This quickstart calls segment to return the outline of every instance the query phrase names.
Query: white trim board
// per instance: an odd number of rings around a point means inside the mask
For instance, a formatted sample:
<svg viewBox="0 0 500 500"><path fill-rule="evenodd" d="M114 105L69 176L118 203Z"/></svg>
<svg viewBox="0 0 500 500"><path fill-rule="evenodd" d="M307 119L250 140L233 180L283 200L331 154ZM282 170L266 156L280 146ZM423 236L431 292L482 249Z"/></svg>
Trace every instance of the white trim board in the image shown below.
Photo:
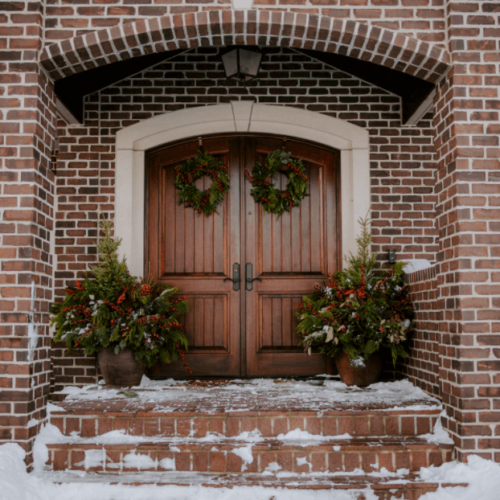
<svg viewBox="0 0 500 500"><path fill-rule="evenodd" d="M338 149L341 153L342 233L342 245L344 254L356 249L357 220L369 213L370 203L369 136L367 130L345 121L317 113L295 108L234 101L229 104L191 108L159 115L121 130L116 135L115 197L115 235L122 239L121 252L127 259L131 274L143 276L144 270L144 238L145 230L144 217L145 195L145 150L182 139L220 133L243 132L278 134L307 140Z"/></svg>

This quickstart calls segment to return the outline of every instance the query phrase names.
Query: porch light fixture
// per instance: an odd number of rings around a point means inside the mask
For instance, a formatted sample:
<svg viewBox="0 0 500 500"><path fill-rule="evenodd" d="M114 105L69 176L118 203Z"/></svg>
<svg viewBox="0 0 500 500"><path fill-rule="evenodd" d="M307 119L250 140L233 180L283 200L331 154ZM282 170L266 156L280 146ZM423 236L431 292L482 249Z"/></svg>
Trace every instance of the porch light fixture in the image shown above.
<svg viewBox="0 0 500 500"><path fill-rule="evenodd" d="M235 79L243 83L245 83L257 77L262 59L262 52L256 48L249 48L233 47L221 55L222 62L224 67L225 74L228 79Z"/></svg>

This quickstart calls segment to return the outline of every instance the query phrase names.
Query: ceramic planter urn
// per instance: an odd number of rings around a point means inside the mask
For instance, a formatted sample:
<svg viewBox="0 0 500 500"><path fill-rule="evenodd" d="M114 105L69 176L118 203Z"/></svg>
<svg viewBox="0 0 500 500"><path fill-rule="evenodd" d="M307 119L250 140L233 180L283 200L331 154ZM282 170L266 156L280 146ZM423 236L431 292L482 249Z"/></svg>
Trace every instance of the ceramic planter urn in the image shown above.
<svg viewBox="0 0 500 500"><path fill-rule="evenodd" d="M105 348L98 352L98 361L100 369L107 386L131 387L139 385L146 368L134 358L133 350L127 348L122 350L116 355L113 349Z"/></svg>
<svg viewBox="0 0 500 500"><path fill-rule="evenodd" d="M356 368L351 365L348 355L343 352L335 357L335 363L343 384L344 383L348 386L366 387L374 383L378 382L382 367L382 362L378 353L372 354L367 361L365 361L365 368Z"/></svg>

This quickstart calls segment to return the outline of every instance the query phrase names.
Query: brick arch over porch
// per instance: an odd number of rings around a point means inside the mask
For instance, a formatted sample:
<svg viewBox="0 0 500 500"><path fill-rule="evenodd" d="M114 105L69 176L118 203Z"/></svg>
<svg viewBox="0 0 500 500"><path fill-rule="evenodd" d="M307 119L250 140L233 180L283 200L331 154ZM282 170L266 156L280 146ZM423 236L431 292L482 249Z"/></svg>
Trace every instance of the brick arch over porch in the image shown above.
<svg viewBox="0 0 500 500"><path fill-rule="evenodd" d="M329 17L295 13L252 10L227 10L170 15L157 18L142 19L116 27L99 30L49 45L42 51L41 62L55 81L74 74L116 62L154 53L204 46L251 45L292 47L299 49L308 49L335 53L370 62L412 75L435 84L450 66L450 56L446 51L426 42L390 30L353 21Z"/></svg>

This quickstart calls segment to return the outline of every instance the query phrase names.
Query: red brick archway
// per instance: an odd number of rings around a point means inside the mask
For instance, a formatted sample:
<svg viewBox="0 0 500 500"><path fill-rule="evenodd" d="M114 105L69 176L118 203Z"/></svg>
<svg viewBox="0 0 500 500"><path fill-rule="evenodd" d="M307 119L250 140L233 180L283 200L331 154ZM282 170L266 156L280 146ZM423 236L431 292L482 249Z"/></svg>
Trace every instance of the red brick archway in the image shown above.
<svg viewBox="0 0 500 500"><path fill-rule="evenodd" d="M426 42L386 29L353 21L321 16L283 12L226 10L163 16L159 18L142 19L119 26L100 30L52 44L46 47L41 54L41 63L49 72L51 77L56 80L100 66L144 55L179 49L203 46L222 46L235 44L290 47L331 52L374 63L404 72L434 83L444 74L450 63L450 56L446 51Z"/></svg>

